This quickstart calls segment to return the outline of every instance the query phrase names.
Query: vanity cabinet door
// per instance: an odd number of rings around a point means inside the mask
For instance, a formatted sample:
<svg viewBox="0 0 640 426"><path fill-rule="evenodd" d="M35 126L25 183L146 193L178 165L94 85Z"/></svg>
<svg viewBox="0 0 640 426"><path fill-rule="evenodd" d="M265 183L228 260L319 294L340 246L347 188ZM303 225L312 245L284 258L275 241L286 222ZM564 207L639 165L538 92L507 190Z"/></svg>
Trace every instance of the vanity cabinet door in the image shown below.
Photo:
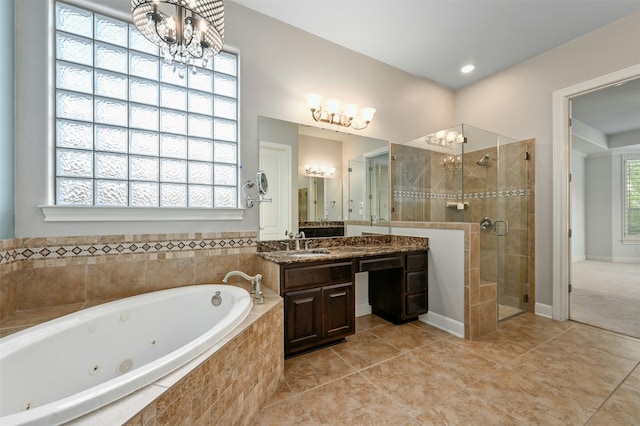
<svg viewBox="0 0 640 426"><path fill-rule="evenodd" d="M322 289L323 309L323 334L324 338L332 338L338 336L344 336L352 333L354 329L355 314L354 309L354 289L352 283L343 284L325 287Z"/></svg>
<svg viewBox="0 0 640 426"><path fill-rule="evenodd" d="M321 327L322 315L322 294L321 289L317 288L284 293L285 315L285 351L288 352L296 348L314 344L318 342L322 339Z"/></svg>

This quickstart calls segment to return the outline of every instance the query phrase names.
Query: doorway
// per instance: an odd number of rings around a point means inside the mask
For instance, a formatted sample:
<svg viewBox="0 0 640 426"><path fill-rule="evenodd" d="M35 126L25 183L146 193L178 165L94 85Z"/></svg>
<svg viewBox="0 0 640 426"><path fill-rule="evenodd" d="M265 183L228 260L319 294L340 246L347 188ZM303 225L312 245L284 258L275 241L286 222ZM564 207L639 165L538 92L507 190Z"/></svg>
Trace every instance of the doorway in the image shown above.
<svg viewBox="0 0 640 426"><path fill-rule="evenodd" d="M551 315L554 319L563 321L569 319L569 287L572 261L571 244L571 196L570 185L571 159L570 150L571 146L569 122L570 114L570 99L577 96L623 81L632 79L640 76L640 65L636 65L553 92L553 206L554 210L553 223L553 305L549 307L541 306L536 308L536 312L545 315Z"/></svg>
<svg viewBox="0 0 640 426"><path fill-rule="evenodd" d="M635 337L640 337L640 236L640 188L640 77L614 84L570 98L571 124L571 200L571 264L569 275L571 290L569 297L569 319Z"/></svg>
<svg viewBox="0 0 640 426"><path fill-rule="evenodd" d="M261 141L259 145L259 167L269 179L269 196L273 202L259 204L259 237L260 241L271 240L285 239L285 231L291 230L291 217L292 213L291 198L292 183L290 178L292 151L290 145L279 144Z"/></svg>

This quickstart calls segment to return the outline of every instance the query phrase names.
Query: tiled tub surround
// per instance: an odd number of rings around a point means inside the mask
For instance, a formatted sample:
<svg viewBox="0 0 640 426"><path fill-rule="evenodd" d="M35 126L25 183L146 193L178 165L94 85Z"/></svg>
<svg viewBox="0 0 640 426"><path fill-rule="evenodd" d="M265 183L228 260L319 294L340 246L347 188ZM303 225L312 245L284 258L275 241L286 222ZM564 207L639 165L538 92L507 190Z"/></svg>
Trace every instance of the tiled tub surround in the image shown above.
<svg viewBox="0 0 640 426"><path fill-rule="evenodd" d="M101 425L108 426L122 424L129 426L174 425L251 425L261 409L275 391L283 375L284 361L282 328L283 312L282 299L266 289L264 305L254 304L251 312L244 322L221 342L187 364L153 384L142 389L131 395L70 423L74 425Z"/></svg>
<svg viewBox="0 0 640 426"><path fill-rule="evenodd" d="M156 290L194 284L220 282L227 271L239 269L251 275L256 274L256 233L236 233L71 237L3 240L0 244L0 336L103 302ZM266 289L264 305L254 305L247 319L220 343L189 363L152 385L76 421L77 424L129 424L133 425L162 424L251 424L260 408L274 391L283 372L282 299ZM241 286L249 290L249 284L233 278Z"/></svg>
<svg viewBox="0 0 640 426"><path fill-rule="evenodd" d="M13 327L30 325L58 316L103 302L157 290L193 284L221 282L225 273L231 270L240 269L249 274L255 274L256 233L252 232L239 233L184 234L40 238L3 240L0 245L0 332L6 334Z"/></svg>

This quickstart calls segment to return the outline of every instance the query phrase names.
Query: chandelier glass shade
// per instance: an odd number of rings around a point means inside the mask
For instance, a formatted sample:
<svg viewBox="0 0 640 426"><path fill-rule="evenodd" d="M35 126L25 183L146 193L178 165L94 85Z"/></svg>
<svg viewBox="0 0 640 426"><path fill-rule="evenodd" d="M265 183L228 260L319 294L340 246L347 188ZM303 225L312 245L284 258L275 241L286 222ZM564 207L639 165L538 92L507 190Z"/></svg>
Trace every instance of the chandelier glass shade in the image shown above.
<svg viewBox="0 0 640 426"><path fill-rule="evenodd" d="M222 49L224 37L224 9L222 0L132 0L131 5L134 24L145 38L161 48L166 63L178 62L188 66L199 66L206 67L209 60Z"/></svg>

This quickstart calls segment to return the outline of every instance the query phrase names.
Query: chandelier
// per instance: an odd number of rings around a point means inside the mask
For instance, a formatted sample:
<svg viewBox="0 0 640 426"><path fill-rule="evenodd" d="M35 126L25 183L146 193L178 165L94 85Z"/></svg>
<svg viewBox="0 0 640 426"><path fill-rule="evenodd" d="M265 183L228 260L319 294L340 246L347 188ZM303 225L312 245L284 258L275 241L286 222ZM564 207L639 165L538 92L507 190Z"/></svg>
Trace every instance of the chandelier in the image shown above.
<svg viewBox="0 0 640 426"><path fill-rule="evenodd" d="M356 130L361 130L367 127L371 121L377 109L371 107L363 108L359 110L357 104L344 104L341 109L341 102L336 99L330 99L325 102L324 107L321 103L321 96L317 94L307 94L307 100L308 106L311 111L313 119L317 122L323 122L346 127L350 127Z"/></svg>
<svg viewBox="0 0 640 426"><path fill-rule="evenodd" d="M206 67L209 60L222 49L224 36L224 8L222 0L132 0L131 5L134 24L145 38L161 48L165 61L169 64L174 64L174 72L177 64L184 64L179 74L182 78L184 69L190 66L194 74L196 65Z"/></svg>

